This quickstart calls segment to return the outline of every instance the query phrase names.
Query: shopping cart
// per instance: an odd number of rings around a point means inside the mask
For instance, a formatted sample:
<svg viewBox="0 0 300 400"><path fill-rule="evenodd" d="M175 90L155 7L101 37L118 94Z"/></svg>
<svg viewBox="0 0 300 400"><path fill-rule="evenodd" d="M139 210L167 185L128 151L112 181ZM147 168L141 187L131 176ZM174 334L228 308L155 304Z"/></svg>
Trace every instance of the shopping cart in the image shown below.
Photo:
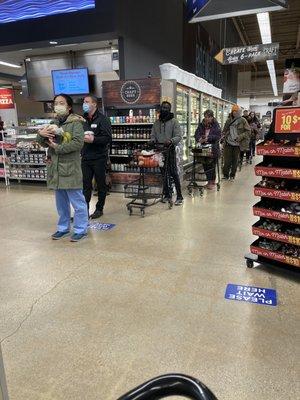
<svg viewBox="0 0 300 400"><path fill-rule="evenodd" d="M220 189L220 170L219 157L215 158L212 153L211 147L201 147L199 148L191 148L193 155L193 162L191 167L186 170L186 175L190 176L189 183L187 186L187 189L190 196L194 195L195 191L198 191L200 196L202 197L204 192L204 185L198 184L201 183L207 182L206 174L211 173L216 167L217 175L217 179L216 186L218 192ZM209 167L204 172L204 165Z"/></svg>
<svg viewBox="0 0 300 400"><path fill-rule="evenodd" d="M153 379L143 384L124 395L117 400L157 400L172 396L182 396L194 400L217 400L213 393L202 383L196 379L187 375L177 374L168 374Z"/></svg>
<svg viewBox="0 0 300 400"><path fill-rule="evenodd" d="M172 150L172 146L167 148L157 144L153 152L148 155L142 152L135 154L135 161L139 167L139 178L125 185L124 188L125 198L132 199L126 206L130 216L131 214L132 216L134 208L139 209L142 217L144 217L146 208L154 205L163 200L164 193L164 189L168 184L169 193L172 193L172 182L170 174L170 155ZM167 199L169 208L173 208L173 202L172 198Z"/></svg>

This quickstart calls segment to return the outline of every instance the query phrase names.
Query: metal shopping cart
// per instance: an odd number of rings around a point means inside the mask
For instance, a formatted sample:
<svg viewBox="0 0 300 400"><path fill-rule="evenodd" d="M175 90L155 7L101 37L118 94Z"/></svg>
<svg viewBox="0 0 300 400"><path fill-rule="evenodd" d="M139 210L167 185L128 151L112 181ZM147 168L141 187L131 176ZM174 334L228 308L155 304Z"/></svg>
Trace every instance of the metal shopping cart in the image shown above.
<svg viewBox="0 0 300 400"><path fill-rule="evenodd" d="M189 195L194 195L195 191L198 191L200 196L202 197L204 192L204 185L199 184L202 183L207 182L207 174L212 173L216 168L216 176L217 178L216 183L217 191L221 190L220 189L220 181L221 183L220 174L220 168L219 157L215 158L212 153L211 145L207 145L201 147L191 148L193 155L193 162L191 167L186 170L186 175L190 176L189 181L187 188Z"/></svg>
<svg viewBox="0 0 300 400"><path fill-rule="evenodd" d="M157 400L172 396L182 396L194 400L217 400L213 393L202 383L196 379L187 375L177 374L168 374L153 379L143 384L124 395L117 400Z"/></svg>
<svg viewBox="0 0 300 400"><path fill-rule="evenodd" d="M146 208L154 205L163 200L164 192L164 188L169 187L169 193L172 193L172 181L170 173L170 165L172 146L167 148L160 145L156 145L154 150L149 152L143 151L135 154L135 161L139 167L139 178L125 185L124 188L125 198L132 199L126 206L130 216L131 214L132 216L134 208L139 209L142 217L144 217ZM172 198L167 199L169 208L173 208L173 202Z"/></svg>

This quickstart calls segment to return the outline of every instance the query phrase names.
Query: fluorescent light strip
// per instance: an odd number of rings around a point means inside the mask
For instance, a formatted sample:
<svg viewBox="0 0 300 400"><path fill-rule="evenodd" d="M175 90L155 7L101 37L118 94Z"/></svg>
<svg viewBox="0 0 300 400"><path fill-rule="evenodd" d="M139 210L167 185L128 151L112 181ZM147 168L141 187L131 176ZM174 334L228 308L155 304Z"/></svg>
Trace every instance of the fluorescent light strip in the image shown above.
<svg viewBox="0 0 300 400"><path fill-rule="evenodd" d="M17 68L22 68L22 66L15 64L10 63L2 61L0 61L0 65L3 65L8 67Z"/></svg>
<svg viewBox="0 0 300 400"><path fill-rule="evenodd" d="M277 82L275 69L274 60L267 60L267 64L270 76L272 86L273 90L274 96L278 96L278 93Z"/></svg>
<svg viewBox="0 0 300 400"><path fill-rule="evenodd" d="M258 13L257 16L261 37L262 42L263 44L267 44L272 43L270 17L268 12L263 12L265 13ZM278 96L277 80L276 79L275 65L273 60L267 60L267 64L273 90L274 96Z"/></svg>

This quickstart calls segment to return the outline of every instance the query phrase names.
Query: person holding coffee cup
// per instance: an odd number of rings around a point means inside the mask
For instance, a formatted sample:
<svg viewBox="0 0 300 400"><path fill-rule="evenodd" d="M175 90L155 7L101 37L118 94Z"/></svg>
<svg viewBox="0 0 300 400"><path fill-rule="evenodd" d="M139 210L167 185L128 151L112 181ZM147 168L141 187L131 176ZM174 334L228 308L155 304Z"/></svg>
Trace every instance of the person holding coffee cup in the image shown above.
<svg viewBox="0 0 300 400"><path fill-rule="evenodd" d="M83 106L84 128L84 144L82 152L83 192L89 209L92 193L92 186L93 178L95 178L98 192L98 201L96 205L96 209L91 216L92 220L102 216L106 198L107 191L106 178L106 169L110 144L112 139L111 126L110 120L100 112L97 106L97 97L90 94L84 98Z"/></svg>

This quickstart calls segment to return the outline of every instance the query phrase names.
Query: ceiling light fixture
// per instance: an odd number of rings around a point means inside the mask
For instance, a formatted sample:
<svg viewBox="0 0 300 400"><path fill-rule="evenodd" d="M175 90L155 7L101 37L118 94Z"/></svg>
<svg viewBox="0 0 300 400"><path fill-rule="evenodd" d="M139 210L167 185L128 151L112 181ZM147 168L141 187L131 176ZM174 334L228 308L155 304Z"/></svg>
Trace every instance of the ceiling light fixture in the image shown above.
<svg viewBox="0 0 300 400"><path fill-rule="evenodd" d="M264 12L266 13L259 13L257 14L257 18L261 36L261 39L263 44L267 44L272 43L270 17L268 12ZM278 91L277 84L275 67L274 60L267 60L267 65L269 72L270 77L273 90L274 96L278 96Z"/></svg>
<svg viewBox="0 0 300 400"><path fill-rule="evenodd" d="M59 43L56 41L49 41L49 44L53 45L57 45Z"/></svg>
<svg viewBox="0 0 300 400"><path fill-rule="evenodd" d="M22 68L22 66L15 64L2 61L0 61L0 65L1 65L13 68Z"/></svg>

